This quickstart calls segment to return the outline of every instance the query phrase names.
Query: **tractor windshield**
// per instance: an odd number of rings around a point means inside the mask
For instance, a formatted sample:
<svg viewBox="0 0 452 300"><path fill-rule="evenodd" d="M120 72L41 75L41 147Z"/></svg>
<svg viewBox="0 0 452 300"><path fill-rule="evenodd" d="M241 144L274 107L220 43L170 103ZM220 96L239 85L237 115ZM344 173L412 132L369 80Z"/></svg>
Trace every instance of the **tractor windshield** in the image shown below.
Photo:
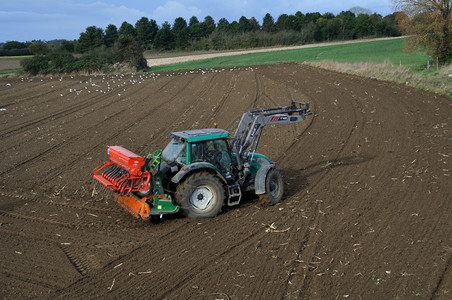
<svg viewBox="0 0 452 300"><path fill-rule="evenodd" d="M162 154L163 160L164 160L169 164L176 162L180 163L185 164L186 160L186 153L185 155L186 144L183 142L177 139L172 139L172 140L166 147L163 151Z"/></svg>

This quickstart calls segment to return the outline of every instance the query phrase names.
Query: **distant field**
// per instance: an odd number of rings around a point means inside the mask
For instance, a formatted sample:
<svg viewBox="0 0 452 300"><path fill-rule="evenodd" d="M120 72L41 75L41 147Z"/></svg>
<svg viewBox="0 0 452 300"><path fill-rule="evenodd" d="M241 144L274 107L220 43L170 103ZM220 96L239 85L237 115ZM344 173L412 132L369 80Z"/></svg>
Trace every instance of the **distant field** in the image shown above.
<svg viewBox="0 0 452 300"><path fill-rule="evenodd" d="M223 57L219 57L201 60L152 67L149 71L168 71L184 69L210 68L221 67L234 67L252 65L262 65L279 63L296 62L334 61L341 62L368 62L381 63L388 61L396 65L401 65L410 67L419 68L426 65L428 57L422 53L415 53L411 54L403 51L403 46L405 39L397 39L368 41L360 43L330 45L311 48L291 50L285 50L270 52L255 53Z"/></svg>
<svg viewBox="0 0 452 300"><path fill-rule="evenodd" d="M362 62L382 63L389 62L395 65L400 65L408 67L412 70L421 70L425 68L428 57L422 53L408 53L403 51L404 38L398 38L394 39L382 39L362 41L347 41L346 43L309 45L302 49L290 49L275 51L275 48L264 49L250 49L250 51L260 51L257 53L252 53L195 60L180 63L172 63L171 59L167 64L153 66L147 71L171 71L183 69L215 68L273 64L280 63L322 62L324 61L345 62L349 63ZM4 74L13 73L21 70L20 61L27 57L0 57L0 74ZM217 52L211 51L209 52L203 52L185 53L181 55L186 57L192 55L193 60L206 55L210 55ZM230 55L230 52L226 52L225 55ZM169 59L173 58L170 54Z"/></svg>
<svg viewBox="0 0 452 300"><path fill-rule="evenodd" d="M20 70L21 68L20 62L25 58L29 57L31 56L9 56L5 57L0 57L0 74L3 73L10 73L11 71Z"/></svg>

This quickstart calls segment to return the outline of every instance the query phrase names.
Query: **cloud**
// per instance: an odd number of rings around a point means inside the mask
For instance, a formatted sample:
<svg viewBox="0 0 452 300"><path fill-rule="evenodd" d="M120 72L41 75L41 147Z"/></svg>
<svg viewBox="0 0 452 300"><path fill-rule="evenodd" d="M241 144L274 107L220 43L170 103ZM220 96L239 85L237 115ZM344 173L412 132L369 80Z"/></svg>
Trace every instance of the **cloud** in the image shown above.
<svg viewBox="0 0 452 300"><path fill-rule="evenodd" d="M156 20L161 23L165 21L172 23L176 18L180 17L184 18L187 22L192 16L196 16L200 17L203 12L202 9L192 5L188 6L180 2L174 1L167 1L162 5L157 7L151 14L151 18Z"/></svg>
<svg viewBox="0 0 452 300"><path fill-rule="evenodd" d="M120 25L124 21L134 24L137 20L146 15L146 12L135 8L131 8L124 5L116 5L103 2L96 2L84 4L80 3L70 2L68 3L62 3L64 11L72 11L75 15L81 16L85 15L85 19L89 16L90 19L97 20L101 19L105 20L109 20L108 22Z"/></svg>
<svg viewBox="0 0 452 300"><path fill-rule="evenodd" d="M61 31L70 31L71 27L70 16L58 13L39 13L27 11L18 11L10 12L0 11L0 24L2 31L1 41L21 40L24 41L39 40L37 39L47 40L61 37ZM75 33L73 33L75 39Z"/></svg>
<svg viewBox="0 0 452 300"><path fill-rule="evenodd" d="M11 12L5 11L0 11L0 17L2 24L7 23L17 23L18 21L26 23L30 23L39 22L45 20L57 20L62 21L68 15L60 14L46 14L38 13L27 11L15 11Z"/></svg>
<svg viewBox="0 0 452 300"><path fill-rule="evenodd" d="M18 40L23 41L38 40L48 40L60 38L71 39L78 39L79 35L89 26L95 26L104 28L109 24L114 24L119 27L124 20L134 25L137 20L146 15L146 13L136 8L130 8L124 5L116 5L103 2L79 3L72 1L64 1L46 0L44 7L36 5L36 1L28 3L29 1L19 1L23 4L27 3L30 5L19 5L27 9L17 10L13 10L12 4L4 8L12 11L0 11L0 28L2 28L1 41Z"/></svg>

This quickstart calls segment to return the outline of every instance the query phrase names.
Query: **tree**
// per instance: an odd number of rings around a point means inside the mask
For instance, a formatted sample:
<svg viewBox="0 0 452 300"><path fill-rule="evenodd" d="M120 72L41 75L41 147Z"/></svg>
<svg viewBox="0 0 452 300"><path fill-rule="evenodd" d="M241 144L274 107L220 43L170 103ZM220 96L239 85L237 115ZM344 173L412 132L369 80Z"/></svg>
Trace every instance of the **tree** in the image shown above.
<svg viewBox="0 0 452 300"><path fill-rule="evenodd" d="M23 67L24 71L29 73L32 75L36 75L43 71L44 69L46 73L48 68L49 63L49 59L45 56L34 56L34 57L22 60L20 64Z"/></svg>
<svg viewBox="0 0 452 300"><path fill-rule="evenodd" d="M257 20L253 17L250 19L249 20L250 26L252 31L258 31L260 30L260 26Z"/></svg>
<svg viewBox="0 0 452 300"><path fill-rule="evenodd" d="M174 35L171 29L171 25L166 21L162 25L161 29L157 32L155 39L155 47L158 48L165 50L172 50L174 47Z"/></svg>
<svg viewBox="0 0 452 300"><path fill-rule="evenodd" d="M60 50L72 53L75 49L75 43L76 42L72 41L63 40L60 45Z"/></svg>
<svg viewBox="0 0 452 300"><path fill-rule="evenodd" d="M329 19L327 22L326 31L327 37L326 35L327 40L334 40L338 39L340 32L341 27L341 23L339 19L337 18L332 18L334 19Z"/></svg>
<svg viewBox="0 0 452 300"><path fill-rule="evenodd" d="M377 36L375 37L380 37L384 35L385 27L385 25L383 21L383 17L380 15L376 13L372 13L374 14L370 15L370 21L372 25L372 35Z"/></svg>
<svg viewBox="0 0 452 300"><path fill-rule="evenodd" d="M102 29L95 26L91 26L86 28L85 32L81 33L76 47L76 51L83 53L87 52L103 45L104 45L104 34Z"/></svg>
<svg viewBox="0 0 452 300"><path fill-rule="evenodd" d="M203 22L203 35L204 37L208 37L216 28L215 22L213 18L210 16L206 16Z"/></svg>
<svg viewBox="0 0 452 300"><path fill-rule="evenodd" d="M230 32L234 35L240 33L240 26L238 22L237 21L233 21L232 23L231 21L229 28L230 28Z"/></svg>
<svg viewBox="0 0 452 300"><path fill-rule="evenodd" d="M124 21L121 25L118 32L120 36L121 35L129 35L133 37L137 36L136 35L135 29L132 24L128 23L129 22Z"/></svg>
<svg viewBox="0 0 452 300"><path fill-rule="evenodd" d="M383 19L384 29L383 35L386 36L399 36L401 35L398 24L397 23L396 17L397 13L393 13L393 14L385 16Z"/></svg>
<svg viewBox="0 0 452 300"><path fill-rule="evenodd" d="M157 24L156 20L152 19L150 20L151 30L151 41L153 41L154 40L156 35L159 30L159 28Z"/></svg>
<svg viewBox="0 0 452 300"><path fill-rule="evenodd" d="M335 18L334 14L329 12L327 12L325 13L321 16L325 19L329 20Z"/></svg>
<svg viewBox="0 0 452 300"><path fill-rule="evenodd" d="M189 20L189 27L193 26L200 23L198 18L196 16L192 16Z"/></svg>
<svg viewBox="0 0 452 300"><path fill-rule="evenodd" d="M319 12L316 12L312 13L308 13L305 15L306 23L315 22L313 23L317 22L317 20L322 16Z"/></svg>
<svg viewBox="0 0 452 300"><path fill-rule="evenodd" d="M224 28L222 29L221 27L217 26L217 30L213 32L210 38L211 43L210 44L211 48L215 50L222 50L226 49L226 40L227 34Z"/></svg>
<svg viewBox="0 0 452 300"><path fill-rule="evenodd" d="M113 47L113 53L115 54L117 61L127 63L134 67L138 70L143 69L147 67L146 61L143 56L143 51L139 44L135 40L131 35L119 35L118 39L115 43Z"/></svg>
<svg viewBox="0 0 452 300"><path fill-rule="evenodd" d="M263 21L262 30L266 32L270 32L270 33L275 31L275 27L274 18L268 13L264 16Z"/></svg>
<svg viewBox="0 0 452 300"><path fill-rule="evenodd" d="M112 24L109 24L106 29L105 32L104 41L106 46L109 47L113 46L114 42L118 39L118 31L116 26Z"/></svg>
<svg viewBox="0 0 452 300"><path fill-rule="evenodd" d="M295 15L295 16L297 19L298 25L300 29L304 27L305 26L307 22L306 17L302 12L298 11L297 11Z"/></svg>
<svg viewBox="0 0 452 300"><path fill-rule="evenodd" d="M143 17L137 21L135 25L136 40L141 47L146 48L151 42L152 37L153 29L149 20L147 17Z"/></svg>
<svg viewBox="0 0 452 300"><path fill-rule="evenodd" d="M224 32L228 30L230 25L228 20L226 18L222 18L218 21L217 25L217 29L220 31Z"/></svg>
<svg viewBox="0 0 452 300"><path fill-rule="evenodd" d="M28 46L30 46L25 43L20 42L16 41L8 41L1 47L5 50L22 49L24 49L28 47Z"/></svg>
<svg viewBox="0 0 452 300"><path fill-rule="evenodd" d="M355 21L355 14L350 11L343 11L335 18L338 18L340 22L340 29L339 38L343 40L349 39L353 39L354 35Z"/></svg>
<svg viewBox="0 0 452 300"><path fill-rule="evenodd" d="M149 18L143 17L141 19L136 22L135 27L136 41L140 44L140 46L144 48L148 48L154 40L157 33L159 29L156 21L152 19L147 19Z"/></svg>
<svg viewBox="0 0 452 300"><path fill-rule="evenodd" d="M181 17L177 17L179 18L176 18L173 25L172 30L174 37L175 43L175 47L180 49L184 49L187 47L189 38L189 33L187 24L186 20Z"/></svg>
<svg viewBox="0 0 452 300"><path fill-rule="evenodd" d="M355 26L355 30L357 38L362 38L367 37L371 34L372 30L372 26L369 15L367 14L359 14L357 18L356 19Z"/></svg>
<svg viewBox="0 0 452 300"><path fill-rule="evenodd" d="M405 14L399 14L399 22L404 33L411 36L408 43L410 48L420 47L425 49L431 55L438 58L440 62L444 63L452 61L452 0L392 0L396 7L401 10Z"/></svg>
<svg viewBox="0 0 452 300"><path fill-rule="evenodd" d="M239 31L241 32L245 32L252 31L252 27L248 19L244 16L241 16L238 23L239 25Z"/></svg>
<svg viewBox="0 0 452 300"><path fill-rule="evenodd" d="M39 43L32 43L28 48L31 53L35 55L44 55L48 53L49 52L49 48L47 44L42 42L37 42Z"/></svg>
<svg viewBox="0 0 452 300"><path fill-rule="evenodd" d="M277 32L278 31L283 31L287 30L286 27L287 20L289 16L286 14L281 14L278 18L275 24Z"/></svg>
<svg viewBox="0 0 452 300"><path fill-rule="evenodd" d="M327 29L328 20L322 17L319 17L321 18L317 19L316 26L317 26L314 38L315 38L316 41L322 41L326 40L328 36Z"/></svg>
<svg viewBox="0 0 452 300"><path fill-rule="evenodd" d="M284 26L286 30L300 31L301 27L299 23L298 18L294 15L289 15L285 21L285 26Z"/></svg>
<svg viewBox="0 0 452 300"><path fill-rule="evenodd" d="M196 16L192 16L189 21L189 27L188 25L189 34L190 38L194 40L199 40L203 36L202 27L197 17Z"/></svg>

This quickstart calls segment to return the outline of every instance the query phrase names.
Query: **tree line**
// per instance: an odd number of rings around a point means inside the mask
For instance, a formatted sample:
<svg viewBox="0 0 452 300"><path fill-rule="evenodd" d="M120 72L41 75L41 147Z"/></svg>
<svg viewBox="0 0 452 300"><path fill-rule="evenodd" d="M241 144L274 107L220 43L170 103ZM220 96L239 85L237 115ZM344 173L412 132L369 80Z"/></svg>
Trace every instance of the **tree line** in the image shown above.
<svg viewBox="0 0 452 300"><path fill-rule="evenodd" d="M243 16L237 21L230 22L223 17L216 23L212 17L206 16L202 22L195 16L191 17L188 22L182 17L176 18L172 24L166 21L160 27L155 20L142 17L133 25L124 21L118 29L116 25L110 24L104 29L94 26L87 27L85 31L80 34L78 40L70 41L63 40L56 48L73 53L85 53L100 47L112 47L120 36L131 36L143 50L165 51L172 50L223 50L284 45L289 45L336 40L346 40L370 37L383 37L400 35L395 15L393 14L383 17L377 13L371 14L362 9L354 8L354 11L344 11L337 15L330 13L321 14L317 12L304 14L299 11L293 15L282 14L275 20L268 12L264 17L261 25L255 17L249 19ZM15 49L17 54L44 54L50 51L51 46L46 47L44 42L24 43L13 41L4 44L0 51L0 55L11 54Z"/></svg>
<svg viewBox="0 0 452 300"><path fill-rule="evenodd" d="M176 18L172 24L165 22L159 27L155 20L142 17L133 25L124 21L119 28L112 24L108 25L105 30L95 26L88 27L74 44L74 51L83 53L101 46L110 47L119 37L124 35L133 37L142 49L161 51L177 50L182 51L205 50L226 50L242 48L264 47L282 45L289 45L336 40L346 40L370 37L383 37L400 35L395 15L393 14L383 17L378 14L361 13L357 14L351 11L344 11L337 15L330 13L321 14L317 12L304 14L299 11L293 15L282 14L275 20L268 12L264 17L261 24L254 18L247 18L243 16L237 21L230 22L223 17L216 23L212 17L206 16L202 22L195 16L191 17L188 22L182 17Z"/></svg>

